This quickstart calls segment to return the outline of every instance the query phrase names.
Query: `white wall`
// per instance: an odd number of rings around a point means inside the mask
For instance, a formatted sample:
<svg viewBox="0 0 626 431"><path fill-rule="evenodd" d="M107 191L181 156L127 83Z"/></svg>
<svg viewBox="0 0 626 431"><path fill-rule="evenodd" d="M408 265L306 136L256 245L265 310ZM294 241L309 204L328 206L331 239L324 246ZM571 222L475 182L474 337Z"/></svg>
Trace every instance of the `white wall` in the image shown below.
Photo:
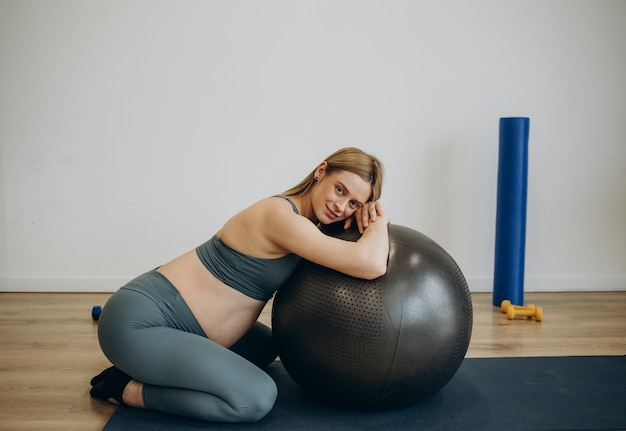
<svg viewBox="0 0 626 431"><path fill-rule="evenodd" d="M3 290L114 291L124 281L195 246L210 236L232 213L258 199L289 188L336 148L354 144L380 156L388 168L383 200L394 222L417 229L439 242L458 261L474 292L492 290L499 117L526 116L531 117L526 280L526 291L626 289L626 3L622 0L452 1L342 0L322 1L164 1L0 0L0 273Z"/></svg>
<svg viewBox="0 0 626 431"><path fill-rule="evenodd" d="M5 192L4 194L5 185L3 157L3 145L0 145L0 292L7 290L8 286L7 283L7 252L8 252L6 235L7 229L5 213L6 214L5 206L6 208ZM4 141L0 138L0 144Z"/></svg>

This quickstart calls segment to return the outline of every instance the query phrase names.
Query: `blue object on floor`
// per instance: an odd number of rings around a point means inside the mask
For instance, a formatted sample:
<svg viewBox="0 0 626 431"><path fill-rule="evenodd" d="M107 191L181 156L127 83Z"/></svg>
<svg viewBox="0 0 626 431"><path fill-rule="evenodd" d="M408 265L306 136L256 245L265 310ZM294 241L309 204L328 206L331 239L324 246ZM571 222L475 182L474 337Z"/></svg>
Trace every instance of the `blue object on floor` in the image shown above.
<svg viewBox="0 0 626 431"><path fill-rule="evenodd" d="M94 321L98 321L102 310L102 307L98 305L92 307L92 318Z"/></svg>
<svg viewBox="0 0 626 431"><path fill-rule="evenodd" d="M500 306L503 300L509 300L513 304L524 305L524 283L527 193L529 118L524 117L500 118L499 135L499 150L498 173L494 276L493 301L493 306Z"/></svg>

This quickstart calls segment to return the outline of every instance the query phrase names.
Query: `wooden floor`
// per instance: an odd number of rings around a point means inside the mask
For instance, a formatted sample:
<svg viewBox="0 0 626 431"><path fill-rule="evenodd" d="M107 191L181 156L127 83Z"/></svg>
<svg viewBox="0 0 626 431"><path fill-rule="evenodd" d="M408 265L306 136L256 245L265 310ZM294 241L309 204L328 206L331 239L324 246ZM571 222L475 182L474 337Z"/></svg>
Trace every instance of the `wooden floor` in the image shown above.
<svg viewBox="0 0 626 431"><path fill-rule="evenodd" d="M114 410L113 406L89 398L89 379L109 364L99 349L97 339L97 324L91 320L91 309L93 305L104 303L111 294L0 293L0 430L78 430L82 431L101 430ZM491 306L492 294L473 294L474 326L468 357L537 356L595 355L626 355L626 291L620 292L572 293L526 293L526 302L544 307L544 317L541 324L533 320L519 319L510 321L495 307ZM261 317L262 322L269 323L271 311L268 306Z"/></svg>

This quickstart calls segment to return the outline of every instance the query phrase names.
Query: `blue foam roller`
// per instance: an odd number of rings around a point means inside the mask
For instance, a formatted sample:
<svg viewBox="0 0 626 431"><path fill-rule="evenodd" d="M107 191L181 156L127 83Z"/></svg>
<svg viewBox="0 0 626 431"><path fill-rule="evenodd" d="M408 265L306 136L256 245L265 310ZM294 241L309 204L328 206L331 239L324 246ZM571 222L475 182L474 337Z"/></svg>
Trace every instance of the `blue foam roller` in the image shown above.
<svg viewBox="0 0 626 431"><path fill-rule="evenodd" d="M524 305L524 284L527 190L528 156L529 118L521 117L513 118L501 118L499 128L499 146L495 252L493 306L499 306L503 300L510 300L512 304Z"/></svg>

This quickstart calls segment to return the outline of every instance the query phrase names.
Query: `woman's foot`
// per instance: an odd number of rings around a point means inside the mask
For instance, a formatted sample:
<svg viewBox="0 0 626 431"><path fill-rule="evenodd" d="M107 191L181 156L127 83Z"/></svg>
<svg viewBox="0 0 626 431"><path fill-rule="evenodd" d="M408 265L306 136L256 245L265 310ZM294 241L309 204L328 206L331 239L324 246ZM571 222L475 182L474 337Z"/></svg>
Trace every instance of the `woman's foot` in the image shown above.
<svg viewBox="0 0 626 431"><path fill-rule="evenodd" d="M90 394L92 397L110 402L116 404L125 404L123 395L127 385L131 382L132 378L115 367L111 367L92 379L93 385Z"/></svg>
<svg viewBox="0 0 626 431"><path fill-rule="evenodd" d="M99 374L91 379L90 384L91 386L95 386L96 384L100 383L105 380L108 375L115 367L113 366L104 370Z"/></svg>

